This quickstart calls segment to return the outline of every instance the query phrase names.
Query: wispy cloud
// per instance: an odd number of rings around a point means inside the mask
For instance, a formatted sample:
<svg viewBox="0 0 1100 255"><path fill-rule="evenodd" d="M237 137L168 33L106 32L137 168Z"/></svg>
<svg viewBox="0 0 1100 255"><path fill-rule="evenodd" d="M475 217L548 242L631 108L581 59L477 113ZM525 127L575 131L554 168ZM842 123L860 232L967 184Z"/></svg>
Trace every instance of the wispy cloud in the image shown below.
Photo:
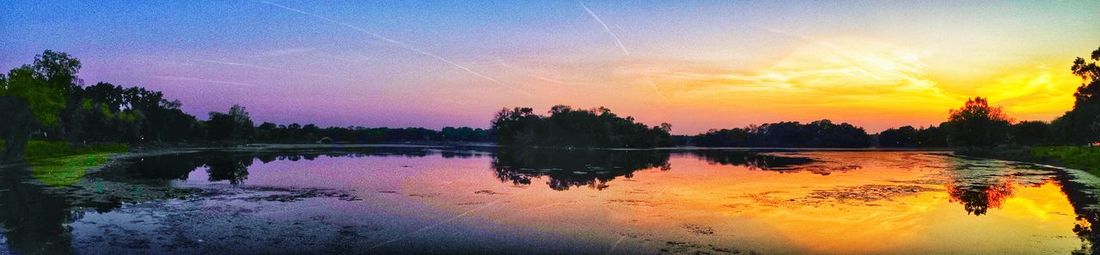
<svg viewBox="0 0 1100 255"><path fill-rule="evenodd" d="M275 68L251 64L235 62L214 60L202 59L198 59L197 61L216 64L249 68L274 72L318 77L344 80L353 81L350 79L327 75L307 72L291 71Z"/></svg>
<svg viewBox="0 0 1100 255"><path fill-rule="evenodd" d="M335 20L327 17L267 1L259 1L261 3L277 7L286 10L305 15L354 30L371 36L377 39L394 45L407 50L426 56L430 57L450 65L458 69L491 82L498 85L504 86L525 94L530 95L530 93L508 85L494 78L475 71L470 68L436 54L423 50L398 40L392 39L351 24Z"/></svg>
<svg viewBox="0 0 1100 255"><path fill-rule="evenodd" d="M174 76L158 75L154 75L153 77L158 79L176 81L190 81L210 83L219 84L233 85L244 86L256 86L256 84L241 82L218 80L209 79L193 77Z"/></svg>
<svg viewBox="0 0 1100 255"><path fill-rule="evenodd" d="M607 33L614 39L616 44L626 55L630 55L629 51L624 45L618 35L612 31L608 25L596 14L582 2L580 4L583 9L602 26Z"/></svg>
<svg viewBox="0 0 1100 255"><path fill-rule="evenodd" d="M259 53L257 57L275 57L299 54L303 53L310 52L317 50L316 48L289 48L285 49L278 49Z"/></svg>

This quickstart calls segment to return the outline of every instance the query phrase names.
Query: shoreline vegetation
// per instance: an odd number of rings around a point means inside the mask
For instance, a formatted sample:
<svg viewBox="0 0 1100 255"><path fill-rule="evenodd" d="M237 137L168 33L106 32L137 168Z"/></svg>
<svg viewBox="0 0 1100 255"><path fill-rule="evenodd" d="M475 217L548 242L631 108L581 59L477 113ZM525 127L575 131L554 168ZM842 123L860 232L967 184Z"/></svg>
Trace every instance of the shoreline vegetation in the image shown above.
<svg viewBox="0 0 1100 255"><path fill-rule="evenodd" d="M210 112L204 121L181 110L180 101L167 99L161 92L138 87L125 87L103 82L86 87L78 76L80 61L65 53L48 50L35 57L34 62L0 75L0 101L5 108L0 117L7 121L0 126L0 162L24 162L34 165L93 166L107 161L110 156L121 152L180 148L250 146L302 147L308 144L331 144L347 146L379 144L432 145L470 145L512 148L553 148L576 149L618 148L629 149L668 148L821 149L953 150L962 155L1041 163L1080 169L1100 175L1100 147L1094 147L1100 139L1100 71L1100 48L1087 60L1077 57L1070 70L1084 81L1074 94L1075 107L1053 121L1017 121L982 97L969 98L961 108L950 110L948 119L941 124L925 127L904 126L869 135L863 128L847 123L835 123L827 119L806 123L788 122L767 123L740 128L716 129L695 135L671 135L672 125L666 123L650 126L616 114L607 108L578 109L565 105L552 106L545 116L528 107L503 108L490 119L490 128L448 127L437 130L416 127L398 128L349 126L323 128L313 124L278 124L267 122L256 125L244 106L235 105L225 112ZM64 184L66 179L79 174L63 169L44 173L52 183Z"/></svg>

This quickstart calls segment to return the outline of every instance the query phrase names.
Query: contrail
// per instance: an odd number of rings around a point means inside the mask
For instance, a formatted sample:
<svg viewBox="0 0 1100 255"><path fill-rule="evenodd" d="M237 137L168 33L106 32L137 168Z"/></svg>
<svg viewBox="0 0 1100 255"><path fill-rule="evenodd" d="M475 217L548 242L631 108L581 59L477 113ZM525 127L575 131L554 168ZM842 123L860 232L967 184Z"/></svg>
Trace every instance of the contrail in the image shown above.
<svg viewBox="0 0 1100 255"><path fill-rule="evenodd" d="M398 40L392 39L351 24L335 20L316 14L293 8L267 1L259 1L262 3L316 18L324 21L339 25L367 34L377 39L384 41L425 56L433 58L459 69L499 85L507 87L528 95L532 95L530 93L505 84L498 80L475 71L467 67L443 57L430 52L425 51L407 44Z"/></svg>
<svg viewBox="0 0 1100 255"><path fill-rule="evenodd" d="M627 236L623 235L611 246L611 247L606 254L613 254L617 247Z"/></svg>
<svg viewBox="0 0 1100 255"><path fill-rule="evenodd" d="M194 81L212 83L233 85L248 86L257 86L254 84L248 83L227 81L215 80L201 78L191 77L171 76L157 75L152 76L157 79L180 81Z"/></svg>
<svg viewBox="0 0 1100 255"><path fill-rule="evenodd" d="M594 13L594 12L581 2L580 4L584 10L600 24L601 24L605 31L613 37L617 45L626 55L630 55L630 53L624 45L620 39L600 17Z"/></svg>
<svg viewBox="0 0 1100 255"><path fill-rule="evenodd" d="M353 81L350 79L342 78L329 75L301 72L283 70L275 68L268 67L251 64L223 61L203 59L198 59L198 61L217 64L250 68L269 71L275 72L286 73L318 77L334 79L340 79L344 80Z"/></svg>
<svg viewBox="0 0 1100 255"><path fill-rule="evenodd" d="M652 75L646 74L647 80L647 81L653 91L665 101L669 101L668 97L663 94L657 87L651 76Z"/></svg>

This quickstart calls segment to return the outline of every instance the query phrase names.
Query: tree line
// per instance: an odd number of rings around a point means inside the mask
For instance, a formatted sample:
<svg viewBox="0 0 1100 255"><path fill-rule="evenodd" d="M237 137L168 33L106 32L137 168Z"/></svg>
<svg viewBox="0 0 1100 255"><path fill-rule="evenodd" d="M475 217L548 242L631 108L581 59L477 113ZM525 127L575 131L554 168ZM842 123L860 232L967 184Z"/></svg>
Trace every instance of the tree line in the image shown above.
<svg viewBox="0 0 1100 255"><path fill-rule="evenodd" d="M847 123L836 124L829 120L825 119L809 123L791 122L768 123L760 125L754 125L744 128L713 130L692 137L691 141L695 146L708 147L805 147L858 148L871 146L871 136L866 133L864 129Z"/></svg>
<svg viewBox="0 0 1100 255"><path fill-rule="evenodd" d="M497 112L491 123L491 132L495 134L498 144L519 147L555 147L578 148L604 147L638 148L672 146L671 125L667 123L652 127L637 122L631 117L621 117L611 112L611 110L603 107L592 109L577 109L564 105L555 105L549 111L549 115L537 115L532 108L524 107L506 108Z"/></svg>
<svg viewBox="0 0 1100 255"><path fill-rule="evenodd" d="M1081 78L1082 82L1073 94L1075 101L1072 109L1050 122L1033 120L1016 122L999 107L989 105L987 99L979 97L971 98L959 109L951 110L948 120L937 126L919 129L908 126L885 130L879 134L880 145L884 147L961 147L984 148L1003 146L1072 145L1086 145L1100 142L1100 67L1096 66L1100 58L1100 48L1092 52L1088 60L1079 57L1075 59L1070 69L1073 74Z"/></svg>
<svg viewBox="0 0 1100 255"><path fill-rule="evenodd" d="M124 87L103 81L86 87L78 75L82 65L78 59L66 53L47 50L35 57L33 63L14 68L6 74L0 74L0 118L5 120L0 126L0 140L4 141L4 154L0 156L0 162L20 160L28 139L65 141L74 145L101 143L124 143L137 144L160 143L251 142L286 143L342 142L351 143L428 142L492 142L492 136L487 129L463 127L448 127L441 130L414 128L319 127L313 124L296 124L282 125L266 122L256 126L244 107L235 105L226 112L211 112L206 120L202 120L181 110L181 101L169 99L161 92L139 87Z"/></svg>
<svg viewBox="0 0 1100 255"><path fill-rule="evenodd" d="M980 97L970 98L961 108L950 111L948 119L941 124L925 127L906 126L888 129L873 135L854 125L823 120L808 123L778 122L740 128L713 130L690 137L671 136L671 125L664 123L652 127L637 122L631 117L621 117L606 108L578 109L563 105L552 106L547 115L536 114L532 108L518 107L498 111L490 122L491 128L448 127L438 130L415 128L320 127L312 124L283 125L267 122L256 125L244 107L235 105L225 112L211 112L204 121L183 111L180 101L167 99L163 93L139 87L125 87L103 81L86 87L78 75L82 62L66 53L48 50L36 56L33 63L15 68L0 76L0 137L6 143L0 161L21 160L23 148L29 138L69 142L75 145L93 143L126 143L137 144L160 143L258 142L277 143L495 142L501 145L519 147L554 147L577 148L608 147L640 148L686 145L710 147L822 147L855 148L876 146L885 147L985 147L1066 144L1080 145L1100 142L1100 69L1100 49L1096 49L1088 59L1076 58L1070 70L1084 81L1075 92L1074 108L1052 121L1015 121L999 107L990 106L987 99Z"/></svg>
<svg viewBox="0 0 1100 255"><path fill-rule="evenodd" d="M1100 142L1100 67L1096 66L1100 58L1100 49L1093 51L1089 59L1076 58L1069 70L1084 81L1073 94L1075 101L1073 108L1051 122L1039 121L1016 121L1005 113L1002 107L991 106L986 98L979 97L969 98L961 108L950 110L948 119L940 124L926 127L905 126L887 129L875 135L869 135L860 128L844 123L838 125L826 120L803 124L796 122L779 122L741 128L713 130L685 139L686 144L707 147L827 147L848 148L867 147L940 148L952 147L971 148L989 148L1010 146L1063 145L1085 145Z"/></svg>

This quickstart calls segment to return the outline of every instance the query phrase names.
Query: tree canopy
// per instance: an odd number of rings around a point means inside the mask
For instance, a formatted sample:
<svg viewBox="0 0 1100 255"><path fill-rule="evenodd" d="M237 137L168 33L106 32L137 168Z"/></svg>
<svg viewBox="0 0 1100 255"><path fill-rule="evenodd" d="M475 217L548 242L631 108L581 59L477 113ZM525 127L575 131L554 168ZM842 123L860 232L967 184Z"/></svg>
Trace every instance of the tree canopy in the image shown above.
<svg viewBox="0 0 1100 255"><path fill-rule="evenodd" d="M1074 93L1075 101L1074 108L1055 120L1053 124L1060 141L1072 144L1088 144L1100 141L1100 67L1096 64L1100 59L1100 47L1093 51L1088 61L1079 57L1074 60L1071 71L1083 81Z"/></svg>
<svg viewBox="0 0 1100 255"><path fill-rule="evenodd" d="M710 147L802 147L860 148L870 146L871 139L864 129L847 123L836 124L829 120L825 119L804 124L797 122L788 122L768 123L757 126L751 126L744 128L713 130L694 136L692 140L695 146Z"/></svg>
<svg viewBox="0 0 1100 255"><path fill-rule="evenodd" d="M637 122L631 117L620 117L604 107L585 110L580 110L564 105L558 105L551 108L548 116L535 114L532 108L520 107L499 110L491 122L491 132L496 133L498 144L521 147L538 146L563 147L611 147L640 148L666 146L671 146L671 125L665 123L652 127Z"/></svg>
<svg viewBox="0 0 1100 255"><path fill-rule="evenodd" d="M955 145L969 147L991 147L999 145L1008 144L1010 137L1010 130L1012 119L1004 113L1003 108L989 106L987 98L977 97L968 100L961 108L950 111L950 115L946 124L950 131L950 141Z"/></svg>

